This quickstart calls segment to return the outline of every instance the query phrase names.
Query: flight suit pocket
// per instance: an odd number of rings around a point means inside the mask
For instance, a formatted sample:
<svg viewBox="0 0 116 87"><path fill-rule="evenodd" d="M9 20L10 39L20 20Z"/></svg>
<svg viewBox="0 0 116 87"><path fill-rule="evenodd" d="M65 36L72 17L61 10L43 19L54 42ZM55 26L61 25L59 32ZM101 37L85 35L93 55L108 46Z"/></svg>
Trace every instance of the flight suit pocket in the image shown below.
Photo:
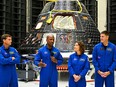
<svg viewBox="0 0 116 87"><path fill-rule="evenodd" d="M77 65L78 63L77 59L74 59L72 62L73 65Z"/></svg>
<svg viewBox="0 0 116 87"><path fill-rule="evenodd" d="M45 60L50 58L50 55L47 53L42 55L42 59Z"/></svg>
<svg viewBox="0 0 116 87"><path fill-rule="evenodd" d="M84 61L80 61L79 64L79 66L83 66L84 65Z"/></svg>
<svg viewBox="0 0 116 87"><path fill-rule="evenodd" d="M113 52L109 51L107 51L107 54L108 56L113 55Z"/></svg>
<svg viewBox="0 0 116 87"><path fill-rule="evenodd" d="M79 66L82 67L86 64L83 63L85 63L85 59L81 58L79 61Z"/></svg>

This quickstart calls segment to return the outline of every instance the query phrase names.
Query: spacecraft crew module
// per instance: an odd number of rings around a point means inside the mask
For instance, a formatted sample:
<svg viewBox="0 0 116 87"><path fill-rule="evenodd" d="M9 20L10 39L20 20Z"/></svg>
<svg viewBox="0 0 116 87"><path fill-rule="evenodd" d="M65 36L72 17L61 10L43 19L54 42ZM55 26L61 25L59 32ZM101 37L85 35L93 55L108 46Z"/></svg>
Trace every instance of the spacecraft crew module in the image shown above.
<svg viewBox="0 0 116 87"><path fill-rule="evenodd" d="M52 34L55 36L55 41L54 46L58 48L62 54L64 58L68 58L69 56L73 51L73 47L75 42L77 41L81 41L85 43L86 47L86 51L90 53L90 55L95 44L97 44L99 41L100 32L98 30L95 23L94 22L84 5L84 4L77 0L47 0L49 1L53 1L46 3L46 4L41 12L38 17L38 20L35 26L29 33L25 38L25 39L22 43L19 48L20 53L22 54L26 54L31 55L29 54L34 54L37 49L46 44L46 38L47 34L51 33ZM65 71L67 70L67 59L63 65L57 68L58 69L60 70L61 69Z"/></svg>

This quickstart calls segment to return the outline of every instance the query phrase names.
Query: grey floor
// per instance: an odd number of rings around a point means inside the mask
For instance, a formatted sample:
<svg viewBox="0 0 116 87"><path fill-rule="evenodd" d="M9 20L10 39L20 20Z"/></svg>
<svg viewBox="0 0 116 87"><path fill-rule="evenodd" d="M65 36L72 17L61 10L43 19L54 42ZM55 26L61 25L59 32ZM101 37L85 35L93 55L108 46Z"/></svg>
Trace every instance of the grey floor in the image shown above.
<svg viewBox="0 0 116 87"><path fill-rule="evenodd" d="M19 81L19 87L39 87L39 82L38 81L34 81L28 82ZM58 87L68 87L68 81L58 81ZM94 87L94 82L87 82L87 87Z"/></svg>
<svg viewBox="0 0 116 87"><path fill-rule="evenodd" d="M67 73L63 73L63 72L59 74L58 87L68 87L68 82L69 74ZM38 77L36 80L37 81L31 81L27 82L23 81L19 81L19 87L39 87L39 80L38 82L39 78L39 74ZM87 82L87 87L93 87L94 86L94 82ZM19 80L20 80L20 79L19 78Z"/></svg>
<svg viewBox="0 0 116 87"><path fill-rule="evenodd" d="M19 83L19 87L39 87L39 81L31 81L27 82L23 81L18 81ZM68 87L68 80L66 80L67 78L66 76L66 79L59 80L58 83L58 87ZM94 82L87 82L87 86L85 87L94 87ZM116 77L116 71L115 73L115 79ZM115 81L115 87L116 85L116 79ZM104 85L104 87L105 87L105 86Z"/></svg>

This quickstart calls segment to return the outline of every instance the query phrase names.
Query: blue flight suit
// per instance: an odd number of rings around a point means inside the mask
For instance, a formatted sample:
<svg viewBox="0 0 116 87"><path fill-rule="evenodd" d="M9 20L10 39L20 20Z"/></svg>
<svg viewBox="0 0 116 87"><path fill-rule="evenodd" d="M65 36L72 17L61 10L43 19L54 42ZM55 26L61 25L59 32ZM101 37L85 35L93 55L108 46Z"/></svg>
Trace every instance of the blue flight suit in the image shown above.
<svg viewBox="0 0 116 87"><path fill-rule="evenodd" d="M40 87L48 87L49 84L49 87L57 87L58 83L58 73L56 67L57 65L61 65L63 63L63 59L62 56L57 48L53 47L52 46L51 52L48 48L47 46L48 45L44 46L38 50L38 52L36 56L35 57L34 61L35 65L39 66L38 65L41 60L42 60L43 63L47 64L46 67L42 67L40 73ZM51 53L52 51L52 56L54 56L58 61L58 63L57 64L52 62L51 59Z"/></svg>
<svg viewBox="0 0 116 87"><path fill-rule="evenodd" d="M107 47L103 47L105 46L101 43L98 43L94 48L92 56L94 57L92 57L93 61L93 64L95 68L95 87L103 87L104 81L106 86L104 87L115 87L114 84L114 71L116 64L116 46L110 42L108 42L108 46ZM98 69L99 70L103 72L111 71L110 72L111 74L105 78L101 77L98 73Z"/></svg>
<svg viewBox="0 0 116 87"><path fill-rule="evenodd" d="M18 64L20 61L20 57L18 53L15 48L11 47L10 47L7 49L6 50L3 44L0 48L0 87L18 87L18 83L16 69L15 64ZM12 60L12 57L15 57L15 60Z"/></svg>
<svg viewBox="0 0 116 87"><path fill-rule="evenodd" d="M71 54L69 59L68 62L68 68L70 76L69 81L69 87L86 87L86 83L85 76L88 71L90 68L90 64L88 60L88 56L84 54L80 55L81 56L77 55L76 51L74 54L73 52L72 56ZM73 76L74 74L79 75L81 76L80 80L77 82L74 81L74 77Z"/></svg>

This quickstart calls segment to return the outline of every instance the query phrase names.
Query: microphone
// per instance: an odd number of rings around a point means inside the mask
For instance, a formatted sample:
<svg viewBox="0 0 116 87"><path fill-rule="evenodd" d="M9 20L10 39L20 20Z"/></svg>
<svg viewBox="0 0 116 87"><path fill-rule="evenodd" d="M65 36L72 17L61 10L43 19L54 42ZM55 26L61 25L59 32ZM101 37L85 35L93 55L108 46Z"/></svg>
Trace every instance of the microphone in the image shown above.
<svg viewBox="0 0 116 87"><path fill-rule="evenodd" d="M53 54L55 53L51 51L50 53L51 57L51 61L55 63L57 63L57 59L53 56L56 56Z"/></svg>
<svg viewBox="0 0 116 87"><path fill-rule="evenodd" d="M54 53L52 51L50 55L53 56L54 56Z"/></svg>

